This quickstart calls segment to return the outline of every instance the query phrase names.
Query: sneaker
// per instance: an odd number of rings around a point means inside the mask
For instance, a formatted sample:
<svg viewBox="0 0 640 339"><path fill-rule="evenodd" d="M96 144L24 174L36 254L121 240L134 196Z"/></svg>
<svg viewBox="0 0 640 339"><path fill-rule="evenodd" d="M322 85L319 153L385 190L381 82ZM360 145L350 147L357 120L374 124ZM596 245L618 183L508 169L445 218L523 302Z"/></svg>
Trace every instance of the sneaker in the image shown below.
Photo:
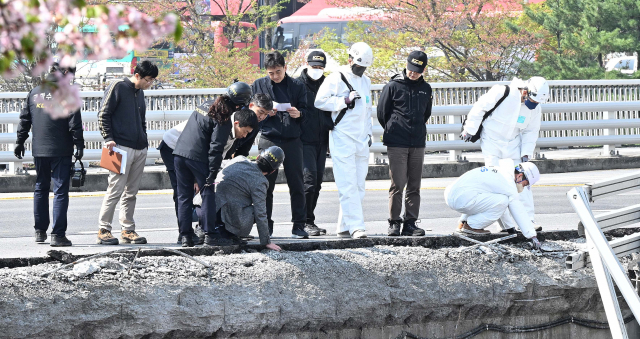
<svg viewBox="0 0 640 339"><path fill-rule="evenodd" d="M147 242L146 238L142 237L141 237L134 231L122 231L121 234L121 238L124 243L142 244L146 244Z"/></svg>
<svg viewBox="0 0 640 339"><path fill-rule="evenodd" d="M321 235L325 235L327 234L327 230L323 228L321 228L314 224L318 230L319 230Z"/></svg>
<svg viewBox="0 0 640 339"><path fill-rule="evenodd" d="M473 235L481 235L490 234L491 232L487 230L481 229L474 229L470 227L466 221L464 222L463 223L463 227L461 233L463 233Z"/></svg>
<svg viewBox="0 0 640 339"><path fill-rule="evenodd" d="M119 243L118 239L112 236L111 231L103 228L100 228L98 233L97 240L97 244L110 245L118 245Z"/></svg>
<svg viewBox="0 0 640 339"><path fill-rule="evenodd" d="M389 219L388 221L389 225L388 230L388 236L400 236L400 232L402 221L400 220L393 220Z"/></svg>
<svg viewBox="0 0 640 339"><path fill-rule="evenodd" d="M294 225L293 229L292 230L292 235L291 237L295 239L306 239L309 237L309 233L306 232L304 228L305 227L302 227Z"/></svg>
<svg viewBox="0 0 640 339"><path fill-rule="evenodd" d="M354 239L360 239L367 238L367 235L364 230L355 230L351 236Z"/></svg>
<svg viewBox="0 0 640 339"><path fill-rule="evenodd" d="M342 238L351 238L351 235L349 231L342 231L344 232L339 232L337 233L337 237Z"/></svg>
<svg viewBox="0 0 640 339"><path fill-rule="evenodd" d="M52 234L50 245L52 247L67 247L72 246L72 242L64 236L60 236L58 235Z"/></svg>
<svg viewBox="0 0 640 339"><path fill-rule="evenodd" d="M416 226L416 222L419 222L419 220L410 220L408 221L404 221L403 226L403 228L401 234L403 236L424 236L426 232L422 229Z"/></svg>
<svg viewBox="0 0 640 339"><path fill-rule="evenodd" d="M318 236L320 235L320 231L315 224L305 224L304 229L304 231L308 233L309 236Z"/></svg>
<svg viewBox="0 0 640 339"><path fill-rule="evenodd" d="M35 230L35 242L39 243L43 243L47 239L47 235L46 231L40 230Z"/></svg>
<svg viewBox="0 0 640 339"><path fill-rule="evenodd" d="M193 247L194 245L194 237L199 239L197 236L193 235L191 236L182 236L180 240L181 240L182 247Z"/></svg>
<svg viewBox="0 0 640 339"><path fill-rule="evenodd" d="M534 229L537 233L538 232L542 231L542 226L538 225L535 225L534 223Z"/></svg>

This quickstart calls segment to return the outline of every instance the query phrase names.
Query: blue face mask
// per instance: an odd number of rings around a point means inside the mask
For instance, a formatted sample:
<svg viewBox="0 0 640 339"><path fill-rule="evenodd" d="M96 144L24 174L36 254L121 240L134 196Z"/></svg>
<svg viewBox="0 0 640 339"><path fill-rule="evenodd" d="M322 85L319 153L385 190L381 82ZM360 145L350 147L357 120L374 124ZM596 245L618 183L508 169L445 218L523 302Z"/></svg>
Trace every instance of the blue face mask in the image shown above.
<svg viewBox="0 0 640 339"><path fill-rule="evenodd" d="M527 108L531 110L535 109L537 107L538 103L535 103L531 101L527 98L528 99L525 99L524 103Z"/></svg>

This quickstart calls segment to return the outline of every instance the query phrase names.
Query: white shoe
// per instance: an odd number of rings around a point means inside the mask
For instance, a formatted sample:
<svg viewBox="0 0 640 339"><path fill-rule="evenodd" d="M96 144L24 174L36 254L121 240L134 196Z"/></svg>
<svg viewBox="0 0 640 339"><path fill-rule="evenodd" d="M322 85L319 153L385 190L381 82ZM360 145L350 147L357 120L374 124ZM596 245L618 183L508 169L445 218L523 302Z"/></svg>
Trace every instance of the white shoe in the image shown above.
<svg viewBox="0 0 640 339"><path fill-rule="evenodd" d="M342 238L350 238L351 236L349 232L350 231L345 231L343 232L338 232L336 235L337 237Z"/></svg>
<svg viewBox="0 0 640 339"><path fill-rule="evenodd" d="M351 236L354 239L358 239L367 238L367 235L364 230L355 230Z"/></svg>

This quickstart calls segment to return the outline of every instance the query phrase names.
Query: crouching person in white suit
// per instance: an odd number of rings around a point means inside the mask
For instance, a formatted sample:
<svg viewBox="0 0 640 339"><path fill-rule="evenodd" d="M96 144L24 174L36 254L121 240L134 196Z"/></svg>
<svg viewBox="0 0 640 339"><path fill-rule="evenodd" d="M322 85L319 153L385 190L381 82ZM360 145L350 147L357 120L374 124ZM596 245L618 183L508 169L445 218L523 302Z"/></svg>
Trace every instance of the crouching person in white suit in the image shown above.
<svg viewBox="0 0 640 339"><path fill-rule="evenodd" d="M334 72L327 77L319 89L315 101L315 107L320 110L332 112L332 118L336 127L330 132L329 144L333 166L334 178L339 192L340 208L337 230L338 237L366 238L362 206L365 193L365 181L368 170L369 148L371 144L372 127L371 116L372 109L371 88L371 81L363 72L373 63L373 51L365 42L357 42L349 48L349 65L341 67L338 72Z"/></svg>
<svg viewBox="0 0 640 339"><path fill-rule="evenodd" d="M444 193L446 205L462 214L458 227L458 231L466 234L475 235L487 234L491 232L484 229L501 218L505 224L509 226L510 233L515 233L513 222L517 223L525 237L531 240L536 249L540 249L540 244L536 236L534 225L519 198L519 192L523 191L525 187L536 183L540 179L540 174L534 163L524 162L515 167L515 171L509 173L497 167L483 167L474 169L466 173L446 188Z"/></svg>

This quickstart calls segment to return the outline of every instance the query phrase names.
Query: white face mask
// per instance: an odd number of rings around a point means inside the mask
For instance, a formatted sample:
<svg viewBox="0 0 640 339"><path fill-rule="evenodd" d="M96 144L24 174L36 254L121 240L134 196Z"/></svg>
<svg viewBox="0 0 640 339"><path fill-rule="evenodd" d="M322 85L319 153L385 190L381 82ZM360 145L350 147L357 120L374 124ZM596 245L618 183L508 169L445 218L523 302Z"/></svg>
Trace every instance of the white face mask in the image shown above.
<svg viewBox="0 0 640 339"><path fill-rule="evenodd" d="M517 191L519 193L523 192L524 188L523 184L521 183L516 183Z"/></svg>
<svg viewBox="0 0 640 339"><path fill-rule="evenodd" d="M307 68L307 72L308 76L314 80L317 80L321 78L325 70L321 69Z"/></svg>

